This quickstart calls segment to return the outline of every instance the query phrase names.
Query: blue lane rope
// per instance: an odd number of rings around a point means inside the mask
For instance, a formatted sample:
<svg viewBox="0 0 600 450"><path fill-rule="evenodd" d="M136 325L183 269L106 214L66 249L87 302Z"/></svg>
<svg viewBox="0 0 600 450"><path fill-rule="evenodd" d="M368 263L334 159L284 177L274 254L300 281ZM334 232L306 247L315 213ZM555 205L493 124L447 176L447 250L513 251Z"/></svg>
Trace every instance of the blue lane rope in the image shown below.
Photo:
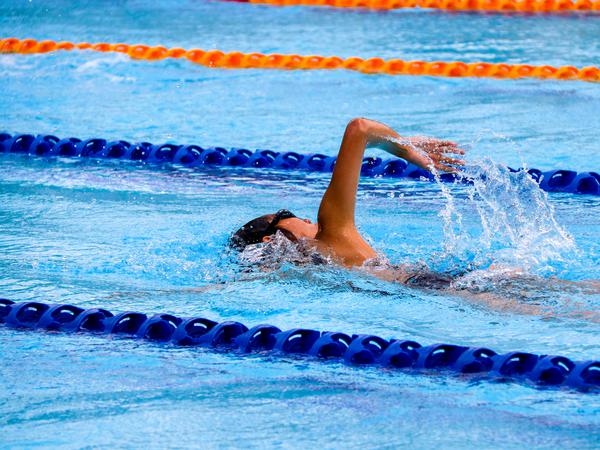
<svg viewBox="0 0 600 450"><path fill-rule="evenodd" d="M116 315L102 308L86 309L66 304L47 304L31 301L18 303L5 299L0 299L0 323L16 328L41 329L69 332L85 332L123 335L155 342L169 343L180 346L201 346L224 350L234 350L240 353L259 352L284 355L289 354L309 356L325 360L342 360L347 364L355 366L376 366L417 371L442 371L463 374L476 374L499 380L515 379L545 386L565 386L588 392L597 391L600 386L600 361L594 360L575 362L563 356L535 354L517 351L501 354L484 347L469 347L443 343L425 346L410 340L385 339L372 335L350 335L339 332L322 332L310 329L296 328L284 331L272 325L262 324L250 328L236 321L217 322L201 317L181 318L168 314L156 314L150 317L140 312L123 312Z"/></svg>
<svg viewBox="0 0 600 450"><path fill-rule="evenodd" d="M128 160L158 164L175 164L187 167L210 166L227 166L261 168L270 168L284 170L303 170L321 172L332 172L337 157L317 153L305 154L294 152L277 152L270 150L251 150L242 148L202 147L197 145L153 144L146 142L132 144L126 141L109 141L97 138L83 140L76 138L61 139L53 135L9 134L0 132L0 152L18 153L41 156L108 158ZM544 172L537 169L529 169L528 173L544 191L594 195L600 195L600 174L596 172L577 172L569 170L552 170ZM369 177L384 177L434 180L433 174L399 158L393 158L384 160L378 157L365 157L363 161L361 175ZM453 174L441 174L441 180L447 182L466 181Z"/></svg>

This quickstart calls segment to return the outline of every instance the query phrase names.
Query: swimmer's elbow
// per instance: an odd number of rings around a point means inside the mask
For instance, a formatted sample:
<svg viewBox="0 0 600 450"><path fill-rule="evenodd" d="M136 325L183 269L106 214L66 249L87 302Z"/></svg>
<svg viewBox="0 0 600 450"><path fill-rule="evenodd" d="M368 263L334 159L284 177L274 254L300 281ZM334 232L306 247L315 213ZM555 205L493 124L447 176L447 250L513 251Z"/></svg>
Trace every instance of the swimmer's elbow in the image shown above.
<svg viewBox="0 0 600 450"><path fill-rule="evenodd" d="M346 127L346 134L350 135L359 136L366 136L369 132L371 120L364 118L355 118L350 120Z"/></svg>

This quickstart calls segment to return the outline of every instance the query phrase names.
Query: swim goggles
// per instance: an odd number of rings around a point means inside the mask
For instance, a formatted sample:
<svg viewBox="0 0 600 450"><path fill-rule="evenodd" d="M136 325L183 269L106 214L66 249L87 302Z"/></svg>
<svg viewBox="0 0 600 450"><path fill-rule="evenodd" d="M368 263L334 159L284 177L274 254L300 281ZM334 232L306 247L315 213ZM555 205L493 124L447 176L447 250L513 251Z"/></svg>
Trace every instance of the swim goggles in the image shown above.
<svg viewBox="0 0 600 450"><path fill-rule="evenodd" d="M297 216L290 211L286 209L281 209L275 213L273 218L265 230L263 235L268 236L274 234L276 231L276 227L281 220L296 218Z"/></svg>

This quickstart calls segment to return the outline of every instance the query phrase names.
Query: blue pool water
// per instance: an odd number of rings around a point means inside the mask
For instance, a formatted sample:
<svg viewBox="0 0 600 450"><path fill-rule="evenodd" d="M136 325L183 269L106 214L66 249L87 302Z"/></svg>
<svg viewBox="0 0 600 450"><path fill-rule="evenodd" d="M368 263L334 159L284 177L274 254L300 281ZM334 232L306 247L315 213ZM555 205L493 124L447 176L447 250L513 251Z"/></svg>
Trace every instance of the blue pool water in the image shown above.
<svg viewBox="0 0 600 450"><path fill-rule="evenodd" d="M121 55L67 52L32 56L0 55L0 127L6 131L217 145L335 153L347 120L360 115L384 121L404 134L426 134L453 139L469 147L470 170L484 171L490 182L472 187L394 180L364 180L357 207L357 222L376 248L395 262L421 261L439 269L500 263L527 268L533 275L576 282L600 278L600 198L542 193L503 169L503 165L599 171L600 85L532 80L514 81L371 76L347 72L226 71L203 68L183 61L141 62ZM337 268L298 267L287 263L274 272L241 273L223 249L230 231L250 218L285 207L313 220L328 177L314 174L217 170L154 169L120 162L37 158L0 154L0 296L16 300L72 303L80 306L204 316L214 319L378 334L384 337L409 337L423 343L446 342L563 355L577 360L600 358L600 295L532 280L513 287L486 273L471 279L475 288L505 293L510 299L500 303L417 291ZM394 448L407 444L415 447L596 448L600 439L600 402L597 395L443 375L364 369L294 358L249 357L154 345L125 339L15 331L0 327L0 447L138 447L253 447ZM141 43L247 51L547 64L597 65L600 58L600 16L510 17L418 11L375 13L196 2L82 2L77 6L56 2L0 2L0 29L5 36L77 41Z"/></svg>

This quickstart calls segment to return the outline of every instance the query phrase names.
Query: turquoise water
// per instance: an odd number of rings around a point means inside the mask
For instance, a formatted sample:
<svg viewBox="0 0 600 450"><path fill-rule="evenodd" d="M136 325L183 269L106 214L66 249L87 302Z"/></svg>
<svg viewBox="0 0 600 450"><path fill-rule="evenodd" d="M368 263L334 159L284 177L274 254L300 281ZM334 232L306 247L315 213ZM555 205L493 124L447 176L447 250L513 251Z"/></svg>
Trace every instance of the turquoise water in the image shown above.
<svg viewBox="0 0 600 450"><path fill-rule="evenodd" d="M384 121L405 134L427 134L456 140L470 148L469 165L487 175L490 182L469 188L399 180L366 180L361 184L356 220L375 247L395 262L422 261L435 268L502 263L527 268L533 275L576 281L600 278L600 200L595 197L540 193L524 180L506 174L501 164L599 171L600 86L574 82L512 81L369 76L356 73L210 70L181 61L135 62L121 55L73 52L31 56L0 55L0 127L6 131L248 147L335 153L346 122L357 115ZM336 268L298 267L287 263L274 272L242 274L223 249L230 231L252 217L284 207L313 220L327 179L324 175L268 172L155 169L121 162L43 159L0 154L0 296L13 299L71 303L87 307L206 316L213 319L379 334L384 337L410 337L422 343L446 342L563 355L576 359L600 358L599 296L534 280L513 287L486 272L471 280L477 289L505 292L510 298L502 304L414 290ZM306 447L395 448L406 444L416 447L595 448L600 438L598 395L434 374L420 375L290 358L248 357L153 345L129 340L0 329L0 445L7 448L43 447ZM413 11L374 13L195 2L83 2L75 8L61 2L15 2L0 5L2 35L80 41L135 42L228 50L589 65L600 60L600 17L510 17Z"/></svg>

